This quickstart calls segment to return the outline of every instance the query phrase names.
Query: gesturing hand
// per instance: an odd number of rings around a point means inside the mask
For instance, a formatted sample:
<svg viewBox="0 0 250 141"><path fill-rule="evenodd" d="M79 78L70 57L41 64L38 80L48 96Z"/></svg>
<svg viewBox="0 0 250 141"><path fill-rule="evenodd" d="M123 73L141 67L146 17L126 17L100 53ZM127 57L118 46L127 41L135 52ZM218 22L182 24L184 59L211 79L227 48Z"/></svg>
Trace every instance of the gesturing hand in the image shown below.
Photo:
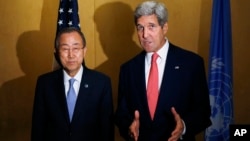
<svg viewBox="0 0 250 141"><path fill-rule="evenodd" d="M167 140L170 141L177 141L182 135L184 128L184 126L181 118L177 112L176 111L174 107L171 108L172 115L173 113L176 122L176 126L174 130L171 134L171 137Z"/></svg>
<svg viewBox="0 0 250 141"><path fill-rule="evenodd" d="M134 113L134 119L132 123L129 128L129 133L132 139L133 137L134 141L137 141L139 136L139 125L140 127L139 123L140 125L139 118L139 112L137 109Z"/></svg>

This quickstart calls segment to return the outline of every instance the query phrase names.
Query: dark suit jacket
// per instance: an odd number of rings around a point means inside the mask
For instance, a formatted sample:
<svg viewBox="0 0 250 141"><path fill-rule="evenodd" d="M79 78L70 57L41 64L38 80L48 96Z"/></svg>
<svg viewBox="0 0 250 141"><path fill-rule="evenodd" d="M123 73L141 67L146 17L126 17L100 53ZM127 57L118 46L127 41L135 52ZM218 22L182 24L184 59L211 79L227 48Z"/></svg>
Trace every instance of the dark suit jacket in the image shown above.
<svg viewBox="0 0 250 141"><path fill-rule="evenodd" d="M170 44L162 82L154 119L153 121L151 120L147 103L145 75L145 58L146 52L142 52L132 59L121 66L119 82L119 86L118 107L116 113L116 123L120 131L120 134L127 140L129 140L128 129L134 117L134 111L139 109L140 118L139 141L167 141L175 127L176 122L171 111L171 107L174 107L185 123L186 127L186 132L182 139L191 141L195 139L195 135L203 130L211 124L210 117L210 110L209 97L203 60L200 56Z"/></svg>
<svg viewBox="0 0 250 141"><path fill-rule="evenodd" d="M102 74L84 67L82 79L73 117L72 122L70 123L68 114L65 91L63 79L63 71L59 70L49 73L43 75L38 78L37 83L33 109L32 130L31 141L113 141L114 137L113 112L112 95L111 84L110 79L106 76Z"/></svg>

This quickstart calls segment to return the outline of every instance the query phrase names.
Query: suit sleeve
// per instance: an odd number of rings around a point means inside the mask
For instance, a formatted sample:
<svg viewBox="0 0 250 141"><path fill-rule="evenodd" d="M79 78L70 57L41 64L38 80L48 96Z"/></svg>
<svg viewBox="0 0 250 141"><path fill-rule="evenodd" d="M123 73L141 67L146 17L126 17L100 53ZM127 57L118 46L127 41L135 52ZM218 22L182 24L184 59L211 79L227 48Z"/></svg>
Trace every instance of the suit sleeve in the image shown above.
<svg viewBox="0 0 250 141"><path fill-rule="evenodd" d="M128 77L125 77L127 72L125 68L126 67L121 67L119 78L118 95L118 106L115 115L115 122L119 129L120 135L126 140L128 140L130 138L128 134L129 127L131 124L133 119L133 115L130 114L129 111L126 98L127 98L126 94L128 93L127 82Z"/></svg>
<svg viewBox="0 0 250 141"><path fill-rule="evenodd" d="M203 59L200 58L193 62L197 64L193 65L196 66L195 69L193 79L193 92L192 99L193 97L192 103L193 101L193 107L192 109L187 116L183 117L182 117L185 123L186 127L186 132L184 136L184 137L190 135L195 135L200 132L202 131L210 125L211 125L210 116L211 113L209 101L209 93L207 84L205 71Z"/></svg>
<svg viewBox="0 0 250 141"><path fill-rule="evenodd" d="M101 139L104 141L114 141L114 128L113 117L114 119L113 112L113 106L112 91L111 82L109 78L105 80L104 86L105 84L103 91L103 96L100 107L101 107Z"/></svg>
<svg viewBox="0 0 250 141"><path fill-rule="evenodd" d="M39 77L36 85L34 101L33 107L32 120L31 138L31 141L44 141L44 135L46 119L44 104L43 95L43 86L42 81Z"/></svg>

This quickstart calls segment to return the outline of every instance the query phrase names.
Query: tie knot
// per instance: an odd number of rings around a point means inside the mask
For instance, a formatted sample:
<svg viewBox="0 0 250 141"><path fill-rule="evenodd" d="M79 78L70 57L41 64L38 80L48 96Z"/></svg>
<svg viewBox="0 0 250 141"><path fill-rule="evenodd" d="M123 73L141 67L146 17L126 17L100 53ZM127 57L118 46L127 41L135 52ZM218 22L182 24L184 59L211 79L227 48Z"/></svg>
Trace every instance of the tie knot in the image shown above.
<svg viewBox="0 0 250 141"><path fill-rule="evenodd" d="M76 81L74 80L76 79L72 78L69 80L70 86L73 86L74 82Z"/></svg>
<svg viewBox="0 0 250 141"><path fill-rule="evenodd" d="M154 61L155 63L158 57L158 54L156 53L155 52L152 56L152 62L151 60L152 64Z"/></svg>

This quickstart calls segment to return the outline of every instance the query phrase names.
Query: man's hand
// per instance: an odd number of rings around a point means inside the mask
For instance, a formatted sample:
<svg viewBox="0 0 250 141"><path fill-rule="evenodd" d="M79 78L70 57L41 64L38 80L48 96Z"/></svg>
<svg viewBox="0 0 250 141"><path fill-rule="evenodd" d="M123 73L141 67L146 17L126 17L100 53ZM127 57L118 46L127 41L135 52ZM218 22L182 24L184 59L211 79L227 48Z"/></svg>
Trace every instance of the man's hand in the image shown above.
<svg viewBox="0 0 250 141"><path fill-rule="evenodd" d="M174 130L171 134L171 137L167 140L170 141L177 141L182 135L184 128L183 122L181 118L177 112L176 111L174 107L173 108L172 106L171 111L174 116L176 122L176 126Z"/></svg>
<svg viewBox="0 0 250 141"><path fill-rule="evenodd" d="M139 112L137 109L134 113L134 119L132 123L129 128L129 133L132 139L133 137L134 141L137 141L139 136L139 125L140 127L139 123L140 125L139 118Z"/></svg>

